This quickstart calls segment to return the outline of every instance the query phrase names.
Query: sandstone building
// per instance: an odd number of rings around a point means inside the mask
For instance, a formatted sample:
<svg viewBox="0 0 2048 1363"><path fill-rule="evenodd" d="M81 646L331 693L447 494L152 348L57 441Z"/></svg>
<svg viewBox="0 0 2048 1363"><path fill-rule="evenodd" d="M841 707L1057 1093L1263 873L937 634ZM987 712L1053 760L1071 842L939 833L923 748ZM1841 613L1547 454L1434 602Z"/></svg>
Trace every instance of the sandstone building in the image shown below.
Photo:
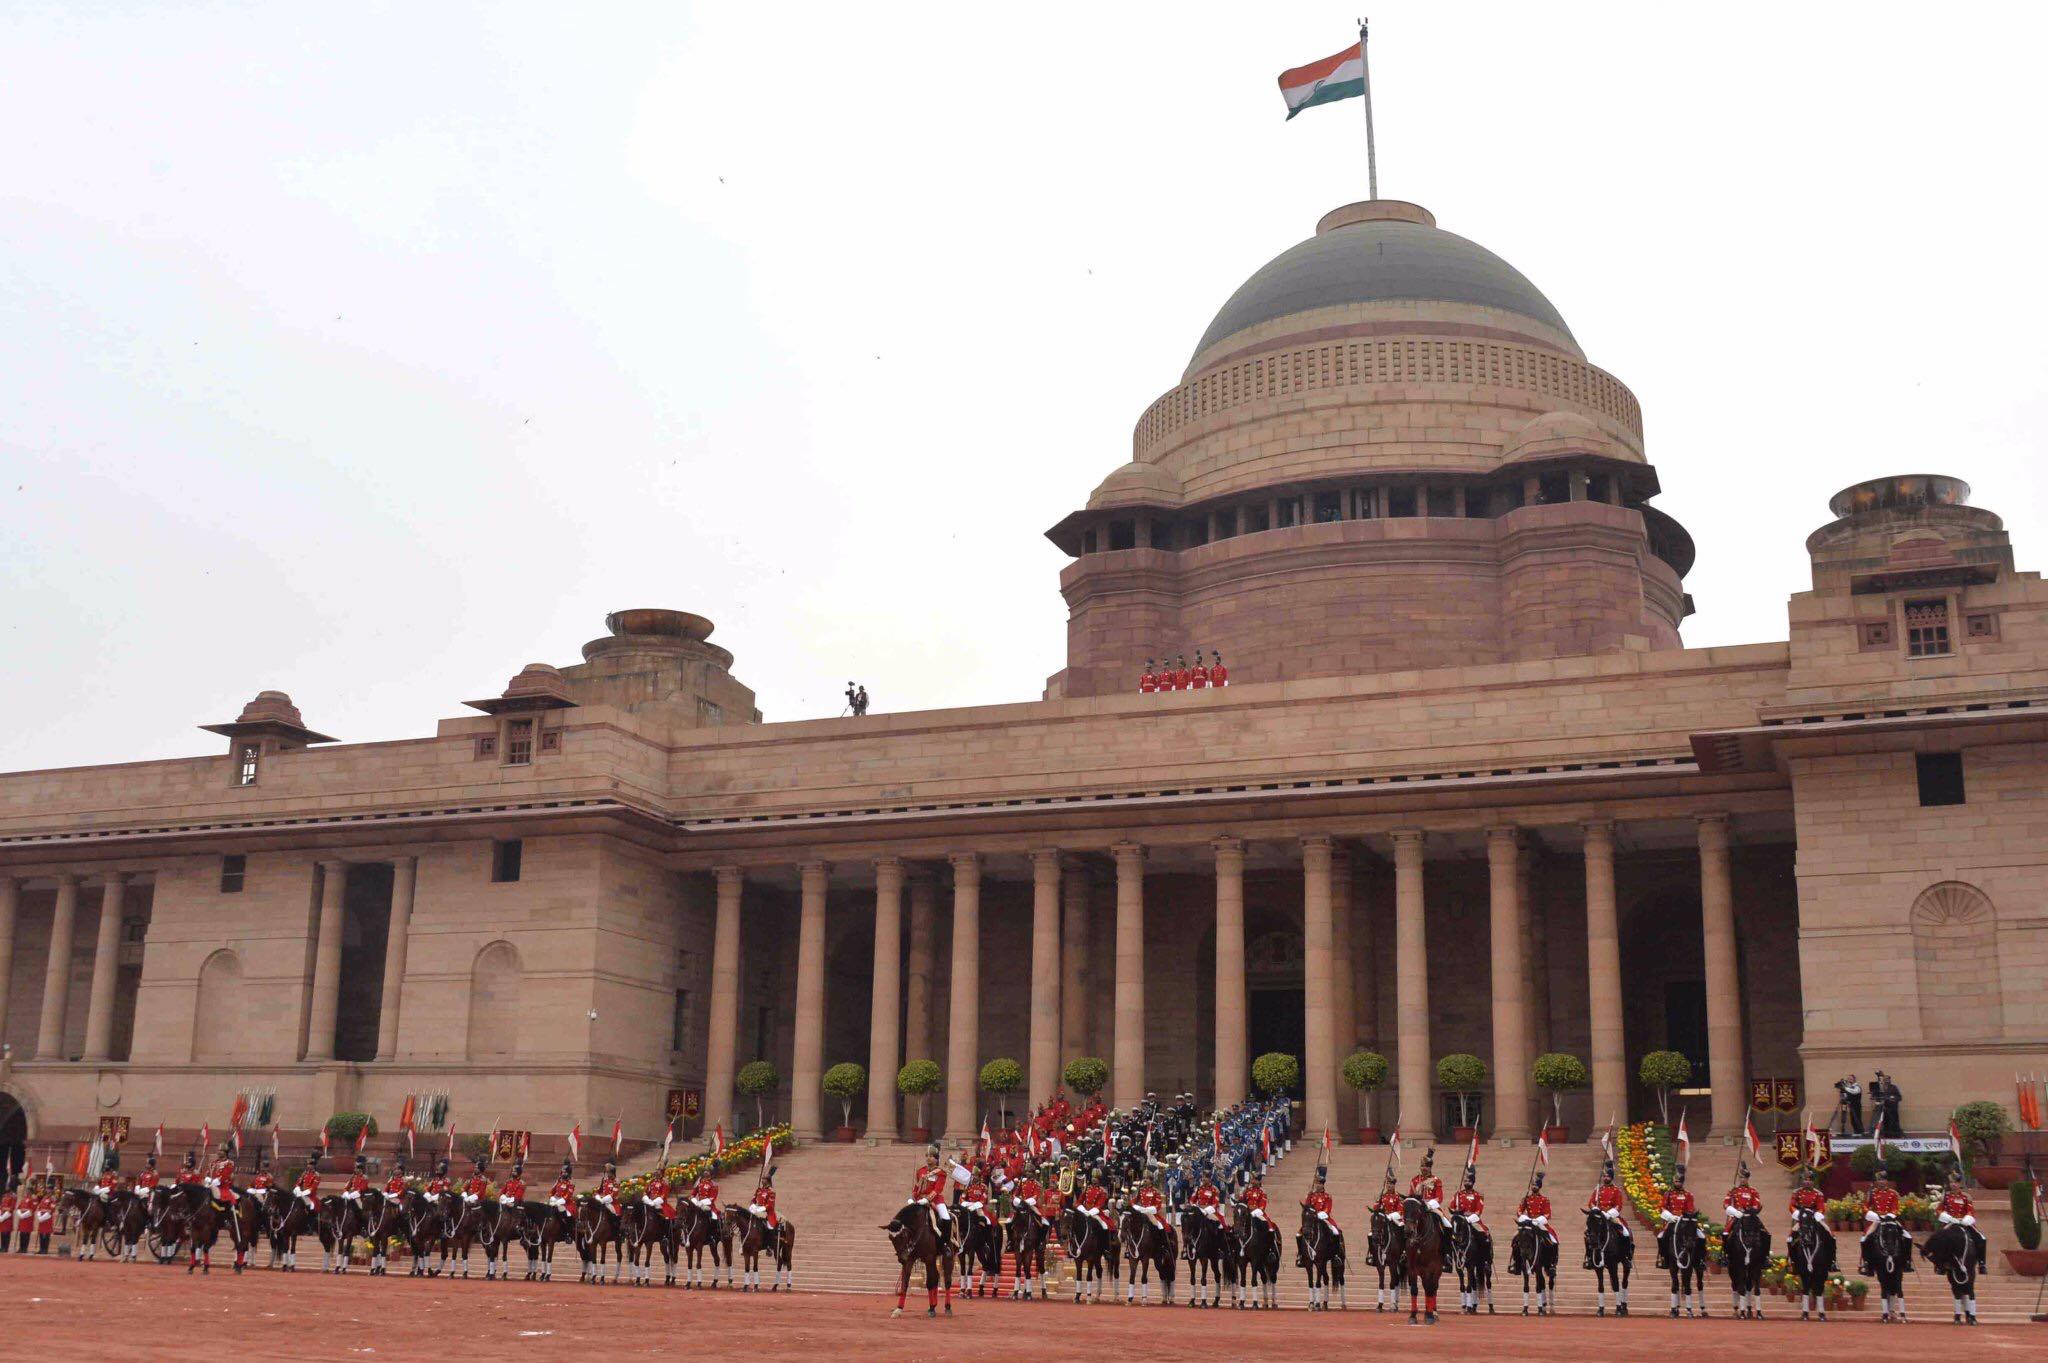
<svg viewBox="0 0 2048 1363"><path fill-rule="evenodd" d="M1662 510L1635 397L1585 357L1560 312L1512 266L1406 203L1343 206L1231 296L1175 385L1139 417L1132 456L1048 534L1067 553L1068 657L1037 703L765 724L706 619L672 610L620 610L574 666L529 665L501 694L441 709L430 736L343 744L314 731L288 696L263 690L200 757L0 775L0 1143L88 1130L99 1116L221 1129L238 1094L270 1093L287 1128L360 1107L392 1124L406 1094L444 1094L465 1125L656 1132L672 1088L702 1093L701 1127L734 1126L736 1067L765 1056L787 1077L771 1104L810 1134L838 1121L819 1076L841 1059L868 1065L872 1086L854 1121L887 1136L910 1123L892 1082L905 1058L934 1058L948 1074L934 1124L961 1135L980 1124L980 1064L1015 1056L1041 1098L1067 1057L1102 1054L1119 1104L1150 1089L1230 1102L1264 1049L1303 1056L1308 1127L1356 1125L1338 1066L1361 1043L1396 1062L1380 1125L1446 1126L1434 1059L1471 1051L1492 1067L1483 1123L1499 1139L1527 1137L1538 1114L1530 1061L1553 1049L1585 1058L1594 1084L1566 1107L1579 1132L1648 1103L1631 1079L1642 1052L1677 1048L1699 1067L1693 1127L1738 1132L1753 1078L1794 1077L1823 1109L1837 1074L1889 1068L1918 1127L2048 1061L2048 591L1953 477L1879 477L1848 488L1810 539L1812 584L1791 596L1786 639L1711 650L1682 645L1692 539ZM1204 649L1230 661L1229 687L1137 694L1146 660Z"/></svg>

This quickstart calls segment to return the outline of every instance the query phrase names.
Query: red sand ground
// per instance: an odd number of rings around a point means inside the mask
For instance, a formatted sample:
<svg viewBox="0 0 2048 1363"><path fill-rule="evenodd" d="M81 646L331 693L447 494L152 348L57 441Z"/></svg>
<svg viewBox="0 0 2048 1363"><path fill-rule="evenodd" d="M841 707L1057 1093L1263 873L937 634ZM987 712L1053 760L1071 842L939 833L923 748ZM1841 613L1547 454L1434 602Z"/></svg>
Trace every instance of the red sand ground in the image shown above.
<svg viewBox="0 0 2048 1363"><path fill-rule="evenodd" d="M918 1291L904 1319L890 1319L891 1300L825 1294L755 1295L555 1284L495 1283L264 1272L189 1277L180 1269L8 1257L0 1258L0 1358L36 1361L147 1359L154 1363L231 1358L425 1360L447 1363L666 1355L754 1361L840 1359L925 1360L1029 1357L1034 1362L1268 1357L1308 1359L1371 1348L1379 1359L1440 1361L1449 1350L1472 1356L1581 1363L1641 1359L1677 1345L1720 1358L1738 1341L1756 1356L1865 1363L1874 1346L1889 1354L1938 1349L1944 1363L1999 1355L2048 1356L2048 1325L1959 1328L1942 1321L1880 1331L1866 1312L1822 1326L1792 1320L1675 1322L1659 1314L1617 1319L1446 1316L1433 1330L1359 1310L1323 1314L988 1302L957 1304L952 1319L926 1320Z"/></svg>

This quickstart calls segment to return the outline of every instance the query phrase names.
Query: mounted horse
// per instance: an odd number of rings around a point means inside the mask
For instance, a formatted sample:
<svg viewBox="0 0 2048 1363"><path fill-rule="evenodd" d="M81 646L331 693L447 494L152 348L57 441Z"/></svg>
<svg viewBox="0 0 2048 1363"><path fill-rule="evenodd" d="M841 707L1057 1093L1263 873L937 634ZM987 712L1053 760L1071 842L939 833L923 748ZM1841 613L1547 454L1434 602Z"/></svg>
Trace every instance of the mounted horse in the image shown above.
<svg viewBox="0 0 2048 1363"><path fill-rule="evenodd" d="M900 1267L898 1301L891 1317L902 1315L912 1269L920 1264L924 1267L928 1299L927 1317L936 1317L943 1284L945 1314L950 1317L953 1253L949 1238L939 1233L936 1213L924 1203L910 1203L900 1208L890 1222L883 1226Z"/></svg>
<svg viewBox="0 0 2048 1363"><path fill-rule="evenodd" d="M1091 1303L1099 1301L1104 1272L1114 1246L1115 1236L1092 1217L1084 1214L1079 1207L1065 1211L1065 1245L1068 1257L1074 1267L1075 1303L1081 1303L1085 1289ZM1113 1282L1115 1274L1112 1268L1109 1274Z"/></svg>
<svg viewBox="0 0 2048 1363"><path fill-rule="evenodd" d="M1251 1290L1253 1308L1278 1309L1277 1282L1280 1264L1279 1236L1267 1218L1245 1212L1235 1232L1244 1282Z"/></svg>
<svg viewBox="0 0 2048 1363"><path fill-rule="evenodd" d="M1346 1251L1343 1236L1332 1226L1304 1207L1299 1237L1302 1262L1307 1274L1310 1310L1328 1310L1330 1288L1335 1287L1341 1309L1349 1310L1345 1288Z"/></svg>
<svg viewBox="0 0 2048 1363"><path fill-rule="evenodd" d="M521 1233L521 1239L527 1254L526 1280L552 1281L553 1260L556 1247L563 1242L575 1240L574 1218L552 1202L531 1205Z"/></svg>
<svg viewBox="0 0 2048 1363"><path fill-rule="evenodd" d="M1161 1283L1164 1303L1169 1305L1173 1303L1177 1248L1176 1237L1171 1229L1156 1223L1135 1208L1125 1210L1119 1224L1120 1239L1126 1258L1125 1305L1137 1299L1150 1304L1152 1275L1156 1272Z"/></svg>
<svg viewBox="0 0 2048 1363"><path fill-rule="evenodd" d="M1686 1213L1670 1224L1664 1233L1664 1259L1670 1275L1671 1304L1670 1316L1677 1319L1682 1306L1687 1319L1696 1313L1704 1319L1709 1313L1705 1289L1707 1270L1707 1253L1704 1237L1699 1231L1697 1213Z"/></svg>
<svg viewBox="0 0 2048 1363"><path fill-rule="evenodd" d="M1595 1278L1596 1294L1596 1315L1606 1316L1606 1294L1611 1287L1616 1297L1615 1315L1622 1316L1629 1314L1627 1297L1635 1243L1621 1225L1595 1206L1585 1209L1585 1244L1587 1259Z"/></svg>
<svg viewBox="0 0 2048 1363"><path fill-rule="evenodd" d="M1005 1250L1012 1255L1015 1268L1012 1297L1025 1300L1032 1299L1034 1286L1038 1299L1044 1299L1047 1291L1044 1278L1047 1243L1051 1235L1050 1225L1039 1213L1027 1207L1015 1210L1006 1227Z"/></svg>
<svg viewBox="0 0 2048 1363"><path fill-rule="evenodd" d="M1228 1228L1216 1219L1196 1210L1184 1219L1185 1256L1190 1268L1189 1306L1219 1308L1226 1267L1226 1258L1236 1243ZM1203 1301L1203 1289L1207 1289L1208 1299ZM1234 1290L1236 1285L1234 1272L1231 1280Z"/></svg>
<svg viewBox="0 0 2048 1363"><path fill-rule="evenodd" d="M1895 1216L1882 1216L1863 1242L1864 1268L1879 1281L1882 1310L1880 1323L1903 1323L1907 1320L1903 1289L1903 1275L1916 1270L1912 1260L1913 1244L1909 1235Z"/></svg>
<svg viewBox="0 0 2048 1363"><path fill-rule="evenodd" d="M1972 1228L1959 1223L1952 1223L1930 1235L1921 1247L1921 1254L1944 1276L1952 1293L1955 1323L1974 1326L1978 1323L1975 1281L1983 1266L1982 1246L1979 1237L1972 1233Z"/></svg>
<svg viewBox="0 0 2048 1363"><path fill-rule="evenodd" d="M796 1230L795 1223L787 1218L778 1218L778 1225L771 1230L765 1216L756 1215L746 1205L732 1208L732 1221L746 1290L759 1291L759 1260L765 1253L771 1259L772 1279L769 1290L793 1291L793 1254Z"/></svg>
<svg viewBox="0 0 2048 1363"><path fill-rule="evenodd" d="M675 1286L679 1236L676 1221L664 1213L658 1205L649 1205L641 1198L630 1203L622 1209L620 1216L620 1239L629 1266L628 1281L635 1286L651 1286L653 1261L657 1252L662 1256L665 1268L665 1286ZM487 1244L487 1274L490 1250Z"/></svg>
<svg viewBox="0 0 2048 1363"><path fill-rule="evenodd" d="M1367 1263L1375 1268L1378 1280L1375 1311L1398 1310L1398 1296L1405 1259L1405 1228L1393 1217L1375 1207L1372 1213L1367 1238Z"/></svg>
<svg viewBox="0 0 2048 1363"><path fill-rule="evenodd" d="M522 1242L527 1215L531 1205L522 1201L505 1202L494 1199L484 1205L482 1224L479 1237L486 1255L486 1281L510 1276L510 1253L513 1245ZM669 1286L674 1284L674 1253L672 1248L668 1252Z"/></svg>
<svg viewBox="0 0 2048 1363"><path fill-rule="evenodd" d="M392 1240L406 1238L409 1228L403 1196L378 1192L373 1204L367 1203L365 1238L371 1251L370 1275L383 1276L388 1274L389 1251Z"/></svg>
<svg viewBox="0 0 2048 1363"><path fill-rule="evenodd" d="M319 1229L323 1247L323 1271L341 1274L348 1272L355 1240L367 1235L370 1224L368 1205L363 1199L381 1196L371 1191L355 1198L345 1196L322 1199Z"/></svg>
<svg viewBox="0 0 2048 1363"><path fill-rule="evenodd" d="M603 1271L607 1249L613 1252L612 1282L616 1283L624 1257L619 1213L591 1196L585 1196L574 1218L573 1234L583 1265L578 1281L589 1281L596 1285L604 1285L606 1281Z"/></svg>
<svg viewBox="0 0 2048 1363"><path fill-rule="evenodd" d="M722 1257L725 1268L726 1286L733 1287L733 1227L730 1219L716 1216L686 1200L680 1210L680 1248L686 1259L687 1287L717 1286L717 1269ZM700 1273L708 1250L711 1273L701 1282Z"/></svg>
<svg viewBox="0 0 2048 1363"><path fill-rule="evenodd" d="M1554 1292L1559 1260L1559 1243L1533 1220L1521 1219L1511 1243L1510 1273L1521 1277L1523 1297L1522 1315L1530 1315L1532 1287L1536 1314L1540 1316L1555 1313Z"/></svg>
<svg viewBox="0 0 2048 1363"><path fill-rule="evenodd" d="M1411 1195L1403 1198L1403 1219L1406 1229L1401 1271L1410 1291L1410 1324L1437 1324L1436 1303L1443 1266L1444 1238L1441 1224L1422 1198ZM1418 1321L1417 1308L1418 1294L1423 1298L1423 1315Z"/></svg>
<svg viewBox="0 0 2048 1363"><path fill-rule="evenodd" d="M109 1203L100 1197L96 1188L80 1186L64 1190L59 1199L59 1206L75 1214L73 1228L79 1238L74 1250L74 1261L82 1263L94 1257L101 1228L108 1219Z"/></svg>
<svg viewBox="0 0 2048 1363"><path fill-rule="evenodd" d="M428 1194L420 1189L409 1190L403 1204L405 1234L411 1260L410 1276L437 1276L447 1265L448 1248L445 1237L447 1226L446 1194ZM438 1260L431 1268L428 1264L430 1254Z"/></svg>
<svg viewBox="0 0 2048 1363"><path fill-rule="evenodd" d="M139 1245L150 1224L150 1206L142 1195L131 1192L114 1199L108 1217L101 1228L100 1243L108 1253L125 1262L136 1262Z"/></svg>
<svg viewBox="0 0 2048 1363"><path fill-rule="evenodd" d="M1826 1293L1828 1279L1835 1269L1837 1260L1835 1239L1817 1214L1802 1212L1796 1214L1786 1248L1789 1264L1801 1284L1801 1320L1807 1320L1816 1309L1820 1320L1826 1321Z"/></svg>
<svg viewBox="0 0 2048 1363"><path fill-rule="evenodd" d="M1737 1318L1756 1320L1763 1318L1760 1289L1762 1276L1770 1261L1769 1234L1755 1215L1742 1215L1737 1217L1723 1238L1723 1254Z"/></svg>
<svg viewBox="0 0 2048 1363"><path fill-rule="evenodd" d="M1454 1214L1450 1241L1454 1270L1458 1279L1462 1314L1477 1314L1483 1296L1487 1314L1494 1314L1492 1291L1494 1271L1493 1243L1490 1233L1474 1225L1462 1215Z"/></svg>
<svg viewBox="0 0 2048 1363"><path fill-rule="evenodd" d="M1003 1231L990 1215L962 1209L957 1213L961 1227L961 1234L958 1260L962 1297L989 1296L996 1292L1000 1275L1003 1239Z"/></svg>
<svg viewBox="0 0 2048 1363"><path fill-rule="evenodd" d="M280 1189L271 1189L268 1204L273 1263L285 1272L295 1272L297 1267L297 1243L304 1234L319 1234L320 1213L317 1206L306 1197Z"/></svg>

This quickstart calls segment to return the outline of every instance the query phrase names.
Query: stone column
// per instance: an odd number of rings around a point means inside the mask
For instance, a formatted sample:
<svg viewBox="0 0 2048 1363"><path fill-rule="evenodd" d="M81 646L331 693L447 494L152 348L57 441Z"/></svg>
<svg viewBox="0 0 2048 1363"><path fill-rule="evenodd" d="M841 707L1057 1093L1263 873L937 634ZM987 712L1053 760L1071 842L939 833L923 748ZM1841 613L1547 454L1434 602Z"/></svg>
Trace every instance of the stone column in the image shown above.
<svg viewBox="0 0 2048 1363"><path fill-rule="evenodd" d="M1245 1096L1248 1068L1247 1045L1247 999L1243 889L1244 843L1231 837L1214 841L1216 913L1214 1080L1214 1104L1218 1109L1238 1103Z"/></svg>
<svg viewBox="0 0 2048 1363"><path fill-rule="evenodd" d="M1584 824L1584 845L1592 1099L1591 1127L1598 1128L1600 1115L1617 1118L1628 1106L1621 963L1614 875L1614 824L1600 819Z"/></svg>
<svg viewBox="0 0 2048 1363"><path fill-rule="evenodd" d="M1333 1040L1336 1071L1341 1072L1342 1064L1359 1041L1353 961L1353 918L1352 855L1346 847L1334 845L1331 854L1330 881L1332 926ZM1333 1140L1338 1129L1333 1125Z"/></svg>
<svg viewBox="0 0 2048 1363"><path fill-rule="evenodd" d="M1145 1094L1144 849L1135 843L1118 843L1114 848L1117 879L1117 906L1115 928L1114 1048L1112 1066L1114 1106L1127 1111L1141 1104Z"/></svg>
<svg viewBox="0 0 2048 1363"><path fill-rule="evenodd" d="M734 1106L741 938L741 912L745 878L742 867L726 865L715 870L716 900L710 979L710 1002L707 1026L705 1127L724 1129L729 1136L736 1134Z"/></svg>
<svg viewBox="0 0 2048 1363"><path fill-rule="evenodd" d="M980 868L977 854L965 853L950 857L954 875L953 932L949 998L946 1131L948 1140L967 1141L976 1137L979 1069L979 963Z"/></svg>
<svg viewBox="0 0 2048 1363"><path fill-rule="evenodd" d="M1491 1001L1495 1105L1493 1139L1527 1139L1529 1118L1529 1061L1526 1048L1526 965L1523 957L1518 868L1519 832L1514 827L1494 827L1486 830L1490 881Z"/></svg>
<svg viewBox="0 0 2048 1363"><path fill-rule="evenodd" d="M10 1000L13 956L20 897L20 881L16 877L0 876L0 1028L3 1028Z"/></svg>
<svg viewBox="0 0 2048 1363"><path fill-rule="evenodd" d="M1329 837L1318 835L1303 838L1304 903L1305 1045L1304 1069L1306 1094L1304 1140L1319 1139L1322 1129L1337 1127L1335 1107L1336 1077L1333 1004L1332 848Z"/></svg>
<svg viewBox="0 0 2048 1363"><path fill-rule="evenodd" d="M321 862L322 884L313 977L309 1005L309 1019L306 1061L326 1061L334 1059L347 863L337 860Z"/></svg>
<svg viewBox="0 0 2048 1363"><path fill-rule="evenodd" d="M900 1053L901 1020L900 1007L901 979L903 866L899 859L885 856L874 863L876 881L867 1115L868 1140L896 1140L900 1129L896 1080L902 1061Z"/></svg>
<svg viewBox="0 0 2048 1363"><path fill-rule="evenodd" d="M910 881L910 923L907 974L905 988L905 1061L939 1059L932 1052L932 983L936 962L936 887L930 875L921 872L912 874Z"/></svg>
<svg viewBox="0 0 2048 1363"><path fill-rule="evenodd" d="M88 1015L83 1059L104 1062L112 1059L113 1020L118 973L121 924L127 877L121 873L109 873L104 880L89 997Z"/></svg>
<svg viewBox="0 0 2048 1363"><path fill-rule="evenodd" d="M1529 1010L1531 1021L1528 1037L1528 1048L1531 1059L1552 1050L1554 1045L1553 1011L1548 939L1549 927L1539 888L1534 879L1534 852L1525 845L1520 862L1520 883L1518 895L1525 924L1525 950L1529 964Z"/></svg>
<svg viewBox="0 0 2048 1363"><path fill-rule="evenodd" d="M1736 932L1731 890L1728 815L1716 813L1698 817L1708 1043L1708 1065L1713 1131L1728 1139L1741 1130L1748 1099L1744 1068L1740 982L1738 974Z"/></svg>
<svg viewBox="0 0 2048 1363"><path fill-rule="evenodd" d="M1061 1065L1088 1053L1088 948L1090 929L1090 877L1086 865L1070 860L1063 867L1062 981L1061 992Z"/></svg>
<svg viewBox="0 0 2048 1363"><path fill-rule="evenodd" d="M395 1059L409 941L410 920L415 900L417 856L405 856L393 859L393 884L380 1007L377 1058L380 1062Z"/></svg>
<svg viewBox="0 0 2048 1363"><path fill-rule="evenodd" d="M63 1060L63 1038L78 897L78 876L63 872L56 877L57 890L39 1023L36 1055L38 1059Z"/></svg>
<svg viewBox="0 0 2048 1363"><path fill-rule="evenodd" d="M1396 1001L1398 1102L1397 1130L1405 1131L1411 1141L1426 1139L1434 1129L1429 1024L1429 995L1424 886L1424 832L1412 829L1394 831L1395 875Z"/></svg>
<svg viewBox="0 0 2048 1363"><path fill-rule="evenodd" d="M1050 1101L1056 1084L1059 1067L1059 1034L1061 1018L1060 933L1061 854L1056 850L1039 850L1032 853L1034 891L1031 978L1027 1107Z"/></svg>
<svg viewBox="0 0 2048 1363"><path fill-rule="evenodd" d="M812 861L801 864L801 901L794 1017L791 1114L792 1135L813 1141L822 1137L822 1092L825 986L826 902L830 871L826 862Z"/></svg>

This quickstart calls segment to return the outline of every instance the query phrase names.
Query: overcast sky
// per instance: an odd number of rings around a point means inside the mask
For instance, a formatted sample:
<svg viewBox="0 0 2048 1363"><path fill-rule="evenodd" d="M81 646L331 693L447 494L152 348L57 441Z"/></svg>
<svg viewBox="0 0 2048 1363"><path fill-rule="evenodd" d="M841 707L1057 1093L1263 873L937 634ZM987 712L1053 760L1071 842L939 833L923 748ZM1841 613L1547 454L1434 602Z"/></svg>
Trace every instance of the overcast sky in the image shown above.
<svg viewBox="0 0 2048 1363"><path fill-rule="evenodd" d="M1347 45L1354 11L1326 4L741 4L20 4L0 12L0 376L2 769L215 752L196 724L229 720L257 689L288 689L313 727L355 741L420 735L533 660L573 663L609 609L655 604L708 614L771 721L834 714L852 676L887 710L1033 699L1064 658L1063 558L1042 535L1122 461L1143 407L1174 384L1211 315L1244 277L1366 189L1357 101L1284 120L1276 74ZM2042 7L1491 5L1402 2L1372 7L1382 193L1415 201L1518 266L1560 307L1589 356L1639 395L1666 508L1699 542L1690 645L1784 638L1786 595L1807 585L1803 542L1840 486L1892 471L1959 474L2012 530L2022 568L2048 564L2048 341L2040 176Z"/></svg>

